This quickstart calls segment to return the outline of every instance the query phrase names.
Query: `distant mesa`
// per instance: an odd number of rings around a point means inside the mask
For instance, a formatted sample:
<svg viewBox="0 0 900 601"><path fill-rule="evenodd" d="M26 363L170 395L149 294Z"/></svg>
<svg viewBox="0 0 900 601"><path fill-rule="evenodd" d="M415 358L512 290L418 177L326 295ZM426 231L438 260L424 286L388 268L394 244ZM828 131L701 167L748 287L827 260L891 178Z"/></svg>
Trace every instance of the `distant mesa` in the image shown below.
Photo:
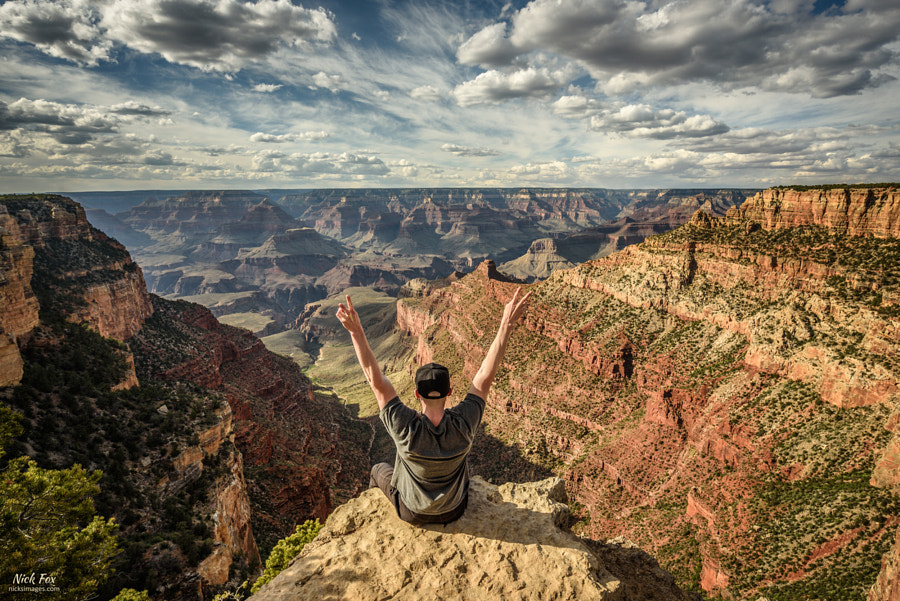
<svg viewBox="0 0 900 601"><path fill-rule="evenodd" d="M251 291L274 331L287 327L306 305L350 286L369 286L394 296L412 278L436 279L471 270L485 259L494 260L513 277L529 281L545 278L555 271L610 253L686 222L697 207L719 214L745 197L747 191L625 191L594 189L365 189L361 190L313 190L282 195L274 202L264 195L249 191L195 191L159 199L160 194L109 218L96 214L135 246L128 245L143 268L150 291L173 297L187 297L205 302L201 296ZM247 310L246 301L236 305L211 296L207 305L219 315Z"/></svg>

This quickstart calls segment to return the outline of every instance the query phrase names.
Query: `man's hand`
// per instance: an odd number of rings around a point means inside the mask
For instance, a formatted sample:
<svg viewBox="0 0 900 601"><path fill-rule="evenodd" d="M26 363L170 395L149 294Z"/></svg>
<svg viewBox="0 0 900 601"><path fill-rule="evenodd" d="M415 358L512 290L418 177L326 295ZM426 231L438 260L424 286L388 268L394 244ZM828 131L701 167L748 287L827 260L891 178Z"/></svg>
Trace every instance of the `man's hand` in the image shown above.
<svg viewBox="0 0 900 601"><path fill-rule="evenodd" d="M350 296L346 295L347 306L340 302L336 316L337 318L345 329L352 334L356 333L360 333L363 331L359 316L353 306Z"/></svg>
<svg viewBox="0 0 900 601"><path fill-rule="evenodd" d="M355 310L349 295L345 295L347 306L340 302L336 315L341 324L350 334L358 360L362 368L367 381L372 389L380 409L384 408L388 402L397 396L395 389L382 372L368 343L359 316Z"/></svg>
<svg viewBox="0 0 900 601"><path fill-rule="evenodd" d="M505 306L496 336L472 382L469 392L486 400L490 389L503 358L509 338L516 323L524 314L531 295L530 290L520 300L519 296L521 288L517 288L512 298Z"/></svg>
<svg viewBox="0 0 900 601"><path fill-rule="evenodd" d="M531 290L520 299L518 298L521 288L517 288L511 300L505 305L503 314L501 320L501 324L514 325L524 314L532 292Z"/></svg>

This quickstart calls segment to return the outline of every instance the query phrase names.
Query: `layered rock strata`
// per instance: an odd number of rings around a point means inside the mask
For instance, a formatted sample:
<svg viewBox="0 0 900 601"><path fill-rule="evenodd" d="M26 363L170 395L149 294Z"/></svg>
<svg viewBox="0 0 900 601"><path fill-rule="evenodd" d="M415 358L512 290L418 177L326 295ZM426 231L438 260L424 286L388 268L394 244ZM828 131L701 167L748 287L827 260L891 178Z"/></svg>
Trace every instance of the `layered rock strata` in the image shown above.
<svg viewBox="0 0 900 601"><path fill-rule="evenodd" d="M155 362L144 364L147 375L169 381L186 381L219 391L226 396L233 412L235 444L241 453L253 512L253 529L261 543L270 546L279 539L291 533L296 524L312 518L324 519L337 504L357 493L366 479L367 461L365 453L371 436L371 426L351 418L345 409L330 399L317 396L311 383L293 362L268 351L260 340L247 331L220 324L208 310L198 305L152 297L161 322L155 317L148 322L149 330L138 335L131 344L140 346L142 357L156 357ZM169 324L165 338L152 331L173 322L177 324L173 332ZM166 339L179 341L174 349Z"/></svg>
<svg viewBox="0 0 900 601"><path fill-rule="evenodd" d="M878 566L893 543L900 505L887 489L872 488L870 482L897 482L892 433L883 427L900 401L900 353L895 298L900 280L900 240L848 235L840 217L834 226L783 227L734 212L719 220L700 213L688 225L615 254L553 275L537 286L524 325L513 334L504 364L489 398L485 422L489 434L514 443L527 457L565 477L570 494L585 507L583 531L597 537L624 534L644 545L685 583L718 594L741 597L769 593L799 597L832 598L822 591L842 589L847 598L862 598L876 580ZM453 388L464 389L487 351L501 308L516 287L491 276L492 266L485 265L461 280L400 299L397 315L419 357L447 364L454 374ZM479 453L476 442L476 469L486 469L496 458ZM891 232L895 221L881 219L879 227ZM869 193L849 192L849 198L870 198ZM861 214L859 207L848 206L846 214ZM874 198L889 197L888 192L873 190ZM744 203L762 203L764 194Z"/></svg>
<svg viewBox="0 0 900 601"><path fill-rule="evenodd" d="M690 216L689 207L727 208L745 193L738 191L633 192L604 190L488 189L322 190L282 197L279 202L300 217L297 221L263 196L241 191L195 192L159 201L151 199L116 216L124 224L153 239L133 251L146 272L151 291L203 303L220 315L245 312L260 313L272 319L272 331L283 330L306 305L351 286L369 286L394 296L409 279L447 277L456 270L469 271L487 257L506 262L522 255L535 240L589 230L560 245L562 261L536 250L522 258L514 269L520 278L546 277L549 271L613 251L684 222ZM261 304L255 309L235 300L238 296ZM637 215L606 226L624 213Z"/></svg>
<svg viewBox="0 0 900 601"><path fill-rule="evenodd" d="M564 481L556 479L526 484L508 484L496 487L475 476L471 483L468 508L462 518L450 524L416 527L400 521L387 498L377 489L371 489L336 510L329 518L321 532L283 572L250 599L257 601L322 598L361 601L381 599L503 600L512 599L572 600L687 600L693 598L676 587L670 574L661 569L656 562L626 541L597 542L578 538L564 528L568 518Z"/></svg>
<svg viewBox="0 0 900 601"><path fill-rule="evenodd" d="M758 194L749 201L729 211L729 219L747 220L761 224L766 229L774 230L802 226L821 226L838 233L859 236L870 235L881 238L900 238L900 190L894 187L876 188L852 188L798 190L790 189L769 189Z"/></svg>
<svg viewBox="0 0 900 601"><path fill-rule="evenodd" d="M4 246L15 244L33 248L35 268L46 286L53 287L46 292L57 298L58 309L65 313L70 320L88 323L103 336L126 340L135 334L152 311L142 273L123 246L90 225L82 207L70 199L61 196L46 195L34 197L0 197L8 215ZM34 308L22 307L31 318L20 319L22 329L34 321ZM29 296L26 292L20 296L27 300ZM22 275L27 275L27 267Z"/></svg>

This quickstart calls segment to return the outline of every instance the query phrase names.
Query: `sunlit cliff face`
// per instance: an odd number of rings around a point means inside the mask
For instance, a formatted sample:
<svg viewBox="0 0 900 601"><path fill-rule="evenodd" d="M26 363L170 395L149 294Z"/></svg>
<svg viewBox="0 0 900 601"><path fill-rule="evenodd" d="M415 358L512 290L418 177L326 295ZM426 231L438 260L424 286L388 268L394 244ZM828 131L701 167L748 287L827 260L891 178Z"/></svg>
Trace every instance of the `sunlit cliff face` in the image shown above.
<svg viewBox="0 0 900 601"><path fill-rule="evenodd" d="M831 586L867 595L885 557L887 571L893 563L894 526L900 507L891 492L897 482L894 408L900 392L900 366L896 362L900 276L891 257L900 257L896 191L876 188L869 190L765 191L718 220L698 215L691 223L610 256L555 273L537 285L525 324L511 339L504 369L488 400L485 431L516 446L528 460L564 477L572 497L583 505L579 530L600 538L623 533L649 548L682 583L731 594L820 595ZM403 321L420 354L470 376L487 348L483 333L516 286L493 278L485 265L467 277L423 295L401 299ZM497 450L474 449L473 461L500 481L516 477L496 468Z"/></svg>

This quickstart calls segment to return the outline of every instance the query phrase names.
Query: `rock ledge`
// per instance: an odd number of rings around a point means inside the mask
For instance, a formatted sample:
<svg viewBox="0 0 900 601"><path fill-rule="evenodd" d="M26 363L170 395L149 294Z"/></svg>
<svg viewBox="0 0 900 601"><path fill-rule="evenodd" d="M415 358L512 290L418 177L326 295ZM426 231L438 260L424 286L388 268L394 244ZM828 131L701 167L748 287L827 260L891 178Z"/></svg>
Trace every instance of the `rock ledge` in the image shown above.
<svg viewBox="0 0 900 601"><path fill-rule="evenodd" d="M398 519L381 491L372 488L334 511L318 536L287 569L250 599L254 601L285 601L289 599L350 600L409 600L430 599L453 600L562 600L577 599L628 600L651 599L680 601L693 598L674 586L674 579L645 553L623 539L601 543L580 538L564 528L568 517L567 499L563 480L556 478L525 484L492 485L475 476L471 482L469 507L461 519L448 525L411 526Z"/></svg>

